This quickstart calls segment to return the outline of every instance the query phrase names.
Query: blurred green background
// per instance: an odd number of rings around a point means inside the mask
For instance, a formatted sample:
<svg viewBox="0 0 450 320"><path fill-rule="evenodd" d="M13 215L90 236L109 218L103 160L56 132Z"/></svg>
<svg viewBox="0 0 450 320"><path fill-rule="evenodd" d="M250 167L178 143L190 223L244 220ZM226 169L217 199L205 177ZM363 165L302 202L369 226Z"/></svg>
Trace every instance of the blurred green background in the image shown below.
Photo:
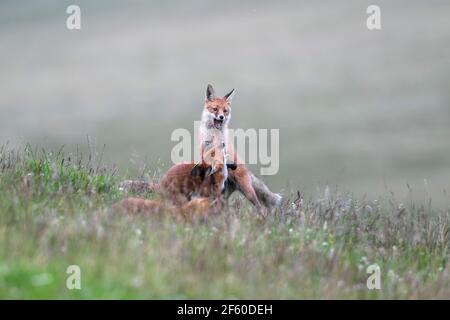
<svg viewBox="0 0 450 320"><path fill-rule="evenodd" d="M449 205L450 168L450 1L438 1L264 1L0 1L0 143L19 148L27 142L56 149L63 145L67 151L86 147L88 134L99 150L106 143L104 161L118 164L122 173L137 178L144 162L151 168L159 162L165 168L170 167L170 152L175 143L170 141L170 135L175 128L193 129L193 121L200 119L206 85L212 83L220 95L236 87L231 128L280 128L280 172L263 178L275 190L302 189L307 198L327 186L360 196L376 197L390 190L407 200L409 183L415 197L432 196L433 201ZM382 31L369 31L366 27L366 7L374 3L381 7ZM66 7L77 3L81 8L82 31L71 31L66 28Z"/></svg>

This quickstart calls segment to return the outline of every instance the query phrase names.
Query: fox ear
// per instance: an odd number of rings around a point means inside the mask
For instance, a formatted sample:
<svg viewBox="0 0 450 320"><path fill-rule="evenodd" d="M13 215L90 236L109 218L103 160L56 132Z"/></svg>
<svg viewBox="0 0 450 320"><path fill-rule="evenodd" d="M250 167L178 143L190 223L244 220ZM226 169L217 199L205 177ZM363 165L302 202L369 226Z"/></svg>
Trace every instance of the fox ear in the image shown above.
<svg viewBox="0 0 450 320"><path fill-rule="evenodd" d="M235 89L232 89L229 93L224 96L224 99L229 102L231 102L232 99L234 95L235 91Z"/></svg>
<svg viewBox="0 0 450 320"><path fill-rule="evenodd" d="M213 88L211 84L208 84L206 92L206 100L208 101L212 101L215 97L215 93Z"/></svg>
<svg viewBox="0 0 450 320"><path fill-rule="evenodd" d="M227 163L226 165L228 169L235 170L237 169L237 164L235 163Z"/></svg>
<svg viewBox="0 0 450 320"><path fill-rule="evenodd" d="M191 172L191 175L194 176L198 176L203 177L205 173L204 168L202 168L202 166L198 164L196 164L193 168Z"/></svg>

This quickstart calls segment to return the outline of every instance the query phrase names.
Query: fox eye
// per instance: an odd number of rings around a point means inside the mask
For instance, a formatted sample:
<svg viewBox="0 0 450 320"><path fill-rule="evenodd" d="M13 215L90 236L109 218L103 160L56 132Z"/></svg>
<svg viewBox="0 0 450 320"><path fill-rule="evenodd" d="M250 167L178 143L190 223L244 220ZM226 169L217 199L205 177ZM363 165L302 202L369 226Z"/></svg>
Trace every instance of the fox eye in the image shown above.
<svg viewBox="0 0 450 320"><path fill-rule="evenodd" d="M228 111L227 109L224 109L224 112L225 114L229 112Z"/></svg>
<svg viewBox="0 0 450 320"><path fill-rule="evenodd" d="M214 110L212 111L217 112L218 110L218 108L216 107L212 109Z"/></svg>

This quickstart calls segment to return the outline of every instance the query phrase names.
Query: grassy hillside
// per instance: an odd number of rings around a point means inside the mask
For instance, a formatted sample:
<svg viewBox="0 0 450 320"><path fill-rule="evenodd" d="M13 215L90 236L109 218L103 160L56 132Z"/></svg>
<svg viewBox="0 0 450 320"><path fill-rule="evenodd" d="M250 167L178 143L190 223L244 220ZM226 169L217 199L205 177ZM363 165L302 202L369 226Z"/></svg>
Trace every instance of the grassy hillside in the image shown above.
<svg viewBox="0 0 450 320"><path fill-rule="evenodd" d="M352 192L359 197L378 197L388 186L402 202L410 196L405 184L410 184L417 201L425 201L424 178L436 204L449 205L449 199L441 190L450 190L450 97L449 93L450 55L450 2L414 0L406 1L378 0L382 13L382 31L369 31L366 27L366 8L374 1L368 0L335 1L331 0L247 1L142 1L78 0L82 13L82 30L72 32L65 28L66 8L71 2L54 0L24 1L0 0L0 145L9 142L20 148L26 141L56 149L62 145L73 152L88 134L97 139L99 145L106 144L105 156L121 170L137 176L138 170L130 161L131 153L151 167L160 159L166 170L170 165L170 153L175 143L170 140L171 133L178 128L193 130L193 122L200 119L206 85L211 82L219 95L237 88L233 104L232 128L274 128L280 130L280 170L277 175L264 177L276 191L298 185L310 195L328 185Z"/></svg>
<svg viewBox="0 0 450 320"><path fill-rule="evenodd" d="M121 178L114 167L105 165L100 154L67 154L29 148L18 152L4 147L0 150L0 298L295 298L450 298L449 233L450 221L448 208L435 207L431 201L398 203L392 194L376 200L360 198L327 190L316 199L305 199L300 207L287 206L265 219L260 218L243 198L235 197L221 215L190 223L177 223L169 218L145 218L113 214L107 208L123 196L117 186ZM77 264L81 269L82 290L67 290L66 285L66 267ZM366 267L375 263L381 267L381 290L367 290Z"/></svg>

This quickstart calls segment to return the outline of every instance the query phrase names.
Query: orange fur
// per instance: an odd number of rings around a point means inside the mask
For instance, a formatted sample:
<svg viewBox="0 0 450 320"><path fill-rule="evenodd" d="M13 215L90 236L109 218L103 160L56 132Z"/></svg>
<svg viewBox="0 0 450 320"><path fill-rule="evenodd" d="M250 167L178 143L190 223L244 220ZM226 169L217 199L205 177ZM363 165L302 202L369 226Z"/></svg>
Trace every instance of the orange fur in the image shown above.
<svg viewBox="0 0 450 320"><path fill-rule="evenodd" d="M216 203L213 207L217 208L221 201L216 201L217 199L221 200L228 171L225 162L224 146L219 143L215 143L204 155L200 164L195 164L191 163L174 165L162 178L157 186L153 184L153 188L166 195L172 202L166 203L156 200L148 200L140 198L125 198L113 207L122 209L131 214L151 214L167 212L173 213L178 217L184 217L185 220L194 217L205 217L211 211L212 203ZM136 184L141 188L143 184Z"/></svg>
<svg viewBox="0 0 450 320"><path fill-rule="evenodd" d="M202 156L202 160L200 164L195 164L191 163L185 164L178 164L169 169L159 182L159 190L171 197L176 203L180 198L187 197L189 200L192 196L209 197L216 199L220 197L224 189L226 180L228 176L228 170L225 163L225 158L224 149L219 142L214 142L212 146Z"/></svg>
<svg viewBox="0 0 450 320"><path fill-rule="evenodd" d="M177 206L169 202L164 202L157 200L149 200L141 198L136 198L130 197L122 200L113 206L113 210L122 210L131 215L154 215L168 213L172 215L177 219L189 220L199 218L204 218L213 212L210 199L206 198L195 198L181 206Z"/></svg>

